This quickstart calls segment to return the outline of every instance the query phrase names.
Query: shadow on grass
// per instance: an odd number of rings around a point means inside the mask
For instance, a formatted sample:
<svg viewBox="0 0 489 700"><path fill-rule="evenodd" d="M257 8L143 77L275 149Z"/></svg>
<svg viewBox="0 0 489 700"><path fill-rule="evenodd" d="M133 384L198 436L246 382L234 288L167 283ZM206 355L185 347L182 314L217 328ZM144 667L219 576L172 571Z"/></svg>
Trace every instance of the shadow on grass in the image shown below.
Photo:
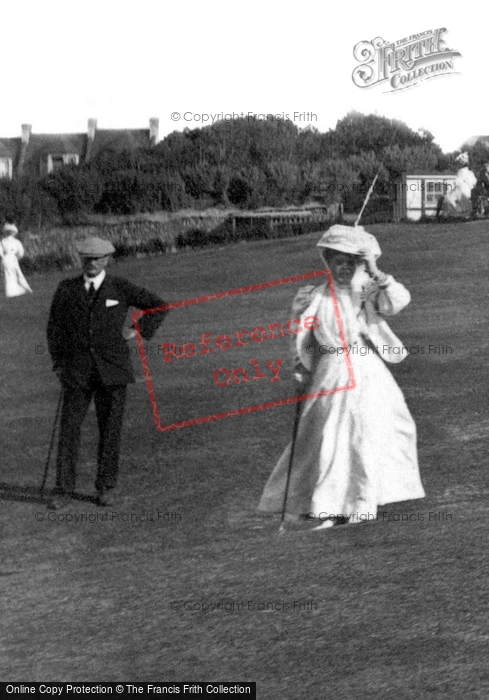
<svg viewBox="0 0 489 700"><path fill-rule="evenodd" d="M0 500L34 503L45 503L51 497L55 496L55 492L53 489L41 491L39 487L30 485L8 484L4 482L0 484ZM82 502L97 503L96 496L87 494L73 493L69 500L76 502Z"/></svg>

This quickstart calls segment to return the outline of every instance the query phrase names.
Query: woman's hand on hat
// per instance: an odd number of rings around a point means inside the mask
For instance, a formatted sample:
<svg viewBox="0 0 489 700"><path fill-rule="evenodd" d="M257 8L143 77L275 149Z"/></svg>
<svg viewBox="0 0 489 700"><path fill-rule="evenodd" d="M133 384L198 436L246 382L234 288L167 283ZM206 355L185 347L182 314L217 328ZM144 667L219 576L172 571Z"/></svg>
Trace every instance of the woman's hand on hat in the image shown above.
<svg viewBox="0 0 489 700"><path fill-rule="evenodd" d="M371 277L373 278L377 277L380 273L376 263L375 257L371 251L363 249L360 254L363 262L364 262L366 270Z"/></svg>
<svg viewBox="0 0 489 700"><path fill-rule="evenodd" d="M387 279L388 279L388 275L379 270L376 261L375 256L371 253L366 253L361 255L364 262L366 270L370 277L381 286L385 284Z"/></svg>

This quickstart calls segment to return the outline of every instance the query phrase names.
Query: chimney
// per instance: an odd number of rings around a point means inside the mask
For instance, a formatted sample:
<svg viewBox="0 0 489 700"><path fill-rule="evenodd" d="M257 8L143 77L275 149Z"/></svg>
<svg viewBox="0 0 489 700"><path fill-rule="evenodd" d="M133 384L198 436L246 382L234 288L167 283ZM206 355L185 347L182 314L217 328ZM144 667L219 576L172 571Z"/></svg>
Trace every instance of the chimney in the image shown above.
<svg viewBox="0 0 489 700"><path fill-rule="evenodd" d="M21 138L22 144L26 149L29 144L31 134L32 126L29 124L22 124L21 127Z"/></svg>
<svg viewBox="0 0 489 700"><path fill-rule="evenodd" d="M89 118L87 125L87 144L85 156L85 162L88 162L91 154L94 142L97 129L97 119Z"/></svg>
<svg viewBox="0 0 489 700"><path fill-rule="evenodd" d="M149 122L150 140L150 145L154 146L158 143L159 122L159 118L151 118Z"/></svg>
<svg viewBox="0 0 489 700"><path fill-rule="evenodd" d="M23 171L26 155L30 140L32 127L30 124L21 124L21 145L19 159L17 169L18 174L21 175Z"/></svg>
<svg viewBox="0 0 489 700"><path fill-rule="evenodd" d="M92 119L88 119L87 130L87 135L89 140L93 142L95 138L95 135L97 127L97 121L98 120L90 118Z"/></svg>

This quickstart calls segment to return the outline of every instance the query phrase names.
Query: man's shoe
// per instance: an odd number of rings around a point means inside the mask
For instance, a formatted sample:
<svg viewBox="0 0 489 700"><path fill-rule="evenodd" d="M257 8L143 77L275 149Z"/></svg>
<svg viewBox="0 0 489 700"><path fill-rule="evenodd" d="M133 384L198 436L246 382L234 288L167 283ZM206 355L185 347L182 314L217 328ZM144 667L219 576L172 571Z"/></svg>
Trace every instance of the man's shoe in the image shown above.
<svg viewBox="0 0 489 700"><path fill-rule="evenodd" d="M111 489L102 488L97 489L97 494L96 501L98 506L103 507L111 507L113 504L113 498L110 494Z"/></svg>

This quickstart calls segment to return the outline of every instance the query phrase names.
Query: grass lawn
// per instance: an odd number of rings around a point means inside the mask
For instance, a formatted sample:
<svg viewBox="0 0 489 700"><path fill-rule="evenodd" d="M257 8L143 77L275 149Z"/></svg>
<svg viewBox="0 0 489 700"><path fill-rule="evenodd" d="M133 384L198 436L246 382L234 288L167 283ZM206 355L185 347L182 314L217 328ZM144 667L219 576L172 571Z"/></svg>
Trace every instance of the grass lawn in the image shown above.
<svg viewBox="0 0 489 700"><path fill-rule="evenodd" d="M2 680L55 682L257 681L258 697L265 700L343 698L487 698L489 694L489 636L487 539L489 482L487 468L489 359L489 230L486 222L437 225L372 225L384 252L379 265L411 289L412 302L390 325L414 354L392 369L417 423L421 471L427 498L384 507L384 522L312 533L291 524L280 538L277 517L257 516L255 509L266 479L290 438L295 408L290 405L162 433L156 431L140 361L134 356L138 382L130 388L124 434L117 508L103 510L92 504L97 432L93 410L85 422L78 478L79 498L67 510L50 514L38 496L59 390L43 345L50 301L62 274L30 277L34 296L0 301L1 393L4 429L0 441L2 631L0 662ZM172 311L148 347L148 357L163 425L294 395L286 338L219 352L214 343L218 335L291 320L290 302L300 284L289 284ZM278 241L258 242L117 263L111 269L172 302L321 269L315 246L318 234ZM204 333L212 333L214 353L165 363L157 345L196 343ZM254 358L267 378L220 388L213 380L215 369L244 367L251 375ZM284 360L275 383L268 362ZM48 486L53 485L54 460Z"/></svg>

